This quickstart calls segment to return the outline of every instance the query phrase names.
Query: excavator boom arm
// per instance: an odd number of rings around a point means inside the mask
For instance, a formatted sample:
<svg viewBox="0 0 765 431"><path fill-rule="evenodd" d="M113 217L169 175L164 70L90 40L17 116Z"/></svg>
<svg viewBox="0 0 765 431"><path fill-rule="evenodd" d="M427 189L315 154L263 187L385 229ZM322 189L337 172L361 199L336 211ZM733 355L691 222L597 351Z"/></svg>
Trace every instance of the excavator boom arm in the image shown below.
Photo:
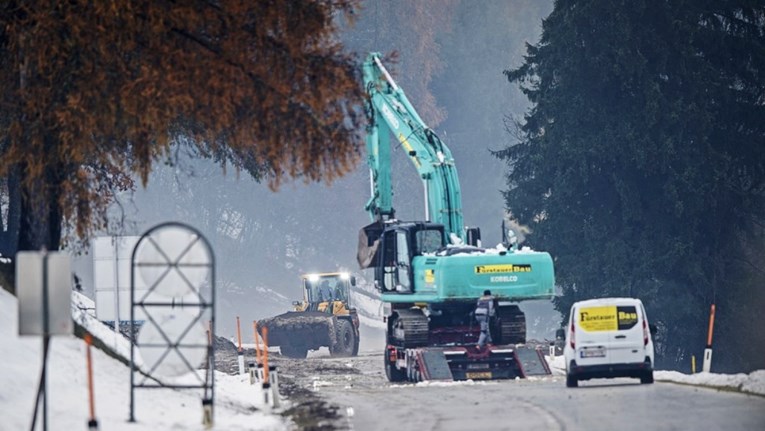
<svg viewBox="0 0 765 431"><path fill-rule="evenodd" d="M464 240L464 233L460 186L454 161L449 149L423 121L404 93L381 63L379 53L371 53L365 62L363 68L368 101L369 128L366 141L370 171L371 197L365 208L374 222L395 217L395 212L392 204L391 161L390 139L391 134L406 152L423 182L425 198L426 221L443 224L447 235L453 234Z"/></svg>

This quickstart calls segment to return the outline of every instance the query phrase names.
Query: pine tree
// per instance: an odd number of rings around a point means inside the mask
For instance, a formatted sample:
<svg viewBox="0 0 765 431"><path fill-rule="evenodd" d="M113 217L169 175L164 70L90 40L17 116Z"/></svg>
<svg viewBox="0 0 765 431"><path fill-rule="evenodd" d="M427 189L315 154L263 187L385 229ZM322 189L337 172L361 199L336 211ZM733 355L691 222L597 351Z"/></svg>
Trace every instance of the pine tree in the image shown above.
<svg viewBox="0 0 765 431"><path fill-rule="evenodd" d="M730 271L737 257L736 239L763 215L765 178L765 7L758 2L676 1L558 1L544 24L540 43L528 46L523 66L505 72L511 82L518 83L533 105L519 128L520 142L498 153L509 165L507 204L515 217L533 227L533 244L552 252L556 260L556 275L565 292L556 305L565 316L574 300L617 295L642 297L660 327L660 355L671 364L686 360L692 350L703 345L707 307L739 281Z"/></svg>

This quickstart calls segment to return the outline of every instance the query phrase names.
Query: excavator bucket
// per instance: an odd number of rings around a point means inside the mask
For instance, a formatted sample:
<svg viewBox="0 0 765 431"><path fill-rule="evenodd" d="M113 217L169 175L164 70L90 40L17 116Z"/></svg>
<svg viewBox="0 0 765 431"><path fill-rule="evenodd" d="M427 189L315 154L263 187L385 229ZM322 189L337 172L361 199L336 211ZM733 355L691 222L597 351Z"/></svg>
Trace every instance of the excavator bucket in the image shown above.
<svg viewBox="0 0 765 431"><path fill-rule="evenodd" d="M357 260L361 269L371 268L376 267L377 259L377 252L380 243L379 239L384 229L384 225L378 221L371 224L360 229L357 256Z"/></svg>

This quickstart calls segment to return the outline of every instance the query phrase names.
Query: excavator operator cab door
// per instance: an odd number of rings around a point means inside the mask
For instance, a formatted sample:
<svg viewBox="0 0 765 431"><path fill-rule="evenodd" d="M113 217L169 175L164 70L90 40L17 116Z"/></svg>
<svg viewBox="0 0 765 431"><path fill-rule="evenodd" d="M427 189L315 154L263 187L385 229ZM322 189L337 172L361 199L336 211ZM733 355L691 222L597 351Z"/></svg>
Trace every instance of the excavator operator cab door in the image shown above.
<svg viewBox="0 0 765 431"><path fill-rule="evenodd" d="M386 293L399 293L406 294L412 292L411 249L409 241L409 233L405 230L391 230L383 233L382 237L381 254L382 264L377 266L376 271L376 279L381 290Z"/></svg>

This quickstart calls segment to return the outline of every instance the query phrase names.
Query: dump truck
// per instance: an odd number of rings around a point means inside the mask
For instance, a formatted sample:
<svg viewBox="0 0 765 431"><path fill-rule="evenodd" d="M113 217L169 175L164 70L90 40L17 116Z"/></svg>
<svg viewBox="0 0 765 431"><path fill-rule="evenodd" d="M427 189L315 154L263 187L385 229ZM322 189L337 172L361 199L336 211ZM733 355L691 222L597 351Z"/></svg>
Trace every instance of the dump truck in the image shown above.
<svg viewBox="0 0 765 431"><path fill-rule="evenodd" d="M360 338L358 314L351 304L350 292L351 286L355 286L355 277L345 272L331 272L306 274L301 276L303 295L303 300L293 302L294 310L280 315L258 321L258 331L262 337L264 328L268 328L268 346L279 347L282 355L293 358L306 358L308 350L316 350L327 346L332 357L357 356Z"/></svg>

